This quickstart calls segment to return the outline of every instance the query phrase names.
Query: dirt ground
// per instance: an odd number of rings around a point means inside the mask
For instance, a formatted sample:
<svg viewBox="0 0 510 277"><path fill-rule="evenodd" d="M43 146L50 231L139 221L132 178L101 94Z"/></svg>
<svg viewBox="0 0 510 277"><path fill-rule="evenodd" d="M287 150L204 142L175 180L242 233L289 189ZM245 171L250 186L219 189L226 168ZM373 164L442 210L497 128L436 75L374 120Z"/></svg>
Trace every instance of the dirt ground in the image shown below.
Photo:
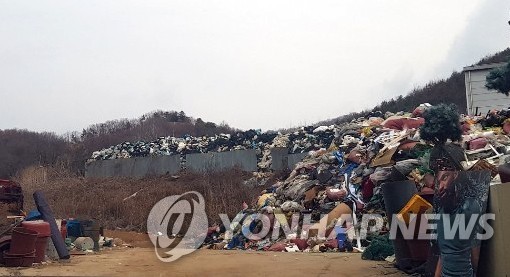
<svg viewBox="0 0 510 277"><path fill-rule="evenodd" d="M290 253L245 251L199 250L172 263L163 263L157 259L146 236L142 234L119 232L109 232L109 234L116 234L126 242L134 246L133 248L125 247L104 250L97 254L93 254L72 256L70 260L62 262L55 262L26 269L6 268L0 268L0 276L198 276L261 276L269 274L273 276L407 276L386 262L366 261L361 259L361 254L343 253Z"/></svg>

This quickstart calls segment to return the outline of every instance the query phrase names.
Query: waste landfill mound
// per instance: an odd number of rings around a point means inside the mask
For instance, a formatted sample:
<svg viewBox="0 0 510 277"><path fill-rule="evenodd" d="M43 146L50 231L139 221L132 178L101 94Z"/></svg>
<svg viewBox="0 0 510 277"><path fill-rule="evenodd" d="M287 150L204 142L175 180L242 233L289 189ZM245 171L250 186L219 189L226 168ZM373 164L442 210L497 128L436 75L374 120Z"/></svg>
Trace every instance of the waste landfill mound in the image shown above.
<svg viewBox="0 0 510 277"><path fill-rule="evenodd" d="M393 254L393 247L387 239L388 227L382 188L383 183L403 181L411 186L418 194L431 201L435 188L434 171L428 166L433 145L420 138L420 126L424 124L423 113L430 105L421 105L413 113L405 114L372 114L365 118L361 118L340 126L328 127L320 127L314 130L314 134L327 131L334 133L334 138L327 147L313 151L297 165L286 179L274 183L262 182L264 189L253 207L244 207L238 216L240 224L230 224L231 233L225 231L229 228L221 223L215 223L209 230L204 247L215 249L246 249L272 251L302 251L306 252L345 251L365 251L364 258L371 259L383 259ZM508 162L505 154L510 152L510 139L507 135L510 131L510 110L492 112L485 116L461 116L459 126L463 133L458 146L462 147L459 160L464 170L492 170L492 182L499 182L496 167L499 163ZM265 226L263 220L245 220L252 215L266 215L269 220L271 227L291 225L292 214L300 214L298 225L304 228L292 229L290 233L280 232L276 239L271 232L257 239L249 239L244 231L256 234ZM359 232L354 231L368 226L359 226L366 223L361 220L363 214L378 214L382 216L386 227L367 234L367 238L358 242ZM327 215L325 235L312 234L310 230L307 238L302 239L301 234L305 230L304 215L311 216L310 224L320 224L323 215ZM341 216L355 212L355 221L351 227L338 230L335 237L328 236ZM371 241L378 241L369 248L365 248Z"/></svg>
<svg viewBox="0 0 510 277"><path fill-rule="evenodd" d="M302 127L293 132L285 133L267 132L263 133L259 130L250 130L233 134L221 134L210 137L204 136L200 137L186 136L181 138L171 137L162 137L150 142L141 141L133 142L126 142L97 151L93 152L87 163L91 163L98 160L108 160L137 157L173 155L180 155L183 161L186 154L229 151L251 149L255 149L257 153L259 171L265 171L272 166L271 148L288 148L288 154L303 153L328 147L336 139L348 140L358 138L360 125L366 124L362 127L372 127L383 121L382 117L387 118L405 116L404 112L383 114L375 111L368 122L358 119L346 124L314 127L314 126ZM407 120L403 118L403 122L390 120L388 124L398 124L390 127L400 129L410 127L423 121L413 119Z"/></svg>
<svg viewBox="0 0 510 277"><path fill-rule="evenodd" d="M233 134L221 134L210 137L205 136L201 137L185 136L181 138L171 137L162 137L150 142L140 141L132 143L126 142L98 151L93 152L92 157L86 162L90 163L97 160L106 160L137 157L172 155L181 155L182 160L186 154L214 152L222 152L238 150L253 149L257 150L258 164L258 168L262 170L270 168L271 164L271 156L270 149L279 147L288 148L290 153L304 153L316 149L327 146L333 141L335 134L336 126L322 126L317 128L311 127L304 127L292 133L284 134L273 132L269 132L263 133L259 130L250 130Z"/></svg>

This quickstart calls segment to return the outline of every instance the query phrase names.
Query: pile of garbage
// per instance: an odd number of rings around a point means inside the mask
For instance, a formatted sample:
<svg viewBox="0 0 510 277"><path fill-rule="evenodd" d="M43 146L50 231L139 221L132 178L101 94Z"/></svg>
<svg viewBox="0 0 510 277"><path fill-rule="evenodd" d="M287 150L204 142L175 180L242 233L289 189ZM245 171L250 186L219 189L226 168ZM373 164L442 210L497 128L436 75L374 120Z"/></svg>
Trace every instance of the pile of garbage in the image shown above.
<svg viewBox="0 0 510 277"><path fill-rule="evenodd" d="M434 193L434 172L429 165L430 155L434 146L420 138L419 126L424 125L423 112L431 106L425 103L411 113L385 114L380 113L357 119L347 124L313 130L312 133L331 134L333 138L328 146L313 151L297 165L286 179L270 184L263 182L265 188L252 207L245 207L237 216L239 225L233 223L228 226L218 223L210 228L205 246L212 249L245 249L296 252L356 251L363 252L371 241L388 242L384 237L388 231L385 206L381 185L388 182L408 181L414 184L419 194L426 198L431 199ZM492 170L492 182L500 181L496 166L509 162L510 144L510 110L492 112L486 116L461 116L461 123L463 134L459 145L464 151L462 165L465 170ZM298 226L303 227L286 234L282 232L275 238L271 232L264 237L254 240L246 236L246 229L253 233L260 231L264 224L261 220L245 220L251 216L263 214L269 219L271 226L289 226L295 213L300 214ZM379 214L384 220L384 228L371 232L361 239L360 230L364 228L362 218L363 214ZM313 234L310 230L306 239L302 239L302 234L311 228L304 228L306 215L310 217L312 226L323 224L326 228L326 234ZM374 248L365 256L383 259L392 255L392 246L379 246L384 255L374 253ZM349 226L344 224L339 228L337 221L344 215L352 215L354 222ZM323 144L329 141L329 137L321 136ZM334 229L336 236L329 236ZM261 179L258 173L254 178Z"/></svg>
<svg viewBox="0 0 510 277"><path fill-rule="evenodd" d="M250 130L233 134L221 134L210 137L201 137L185 136L181 138L171 137L161 137L151 142L139 141L133 143L126 142L97 151L93 152L91 157L86 162L90 163L99 160L108 160L137 157L173 155L180 155L183 161L186 154L214 152L221 152L250 149L255 149L257 153L259 170L263 171L271 168L271 148L287 148L289 154L300 153L306 153L328 147L335 139L343 135L343 143L347 143L351 140L356 140L359 128L366 128L384 121L381 117L402 116L403 112L395 114L375 112L370 115L381 116L377 117L371 116L367 122L354 121L346 124L314 127L312 126L302 127L295 131L287 133L267 132L263 133L259 130ZM402 124L400 126L393 126L400 129L420 122L413 120L404 120L396 123L392 121L388 124Z"/></svg>
<svg viewBox="0 0 510 277"><path fill-rule="evenodd" d="M140 141L132 143L130 142L125 142L99 151L95 151L87 162L90 163L97 160L107 160L138 157L174 155L180 155L183 161L186 154L214 152L222 152L239 150L254 149L257 151L258 163L259 169L268 169L271 165L271 149L279 147L289 148L289 153L305 153L309 151L326 147L331 143L335 136L336 125L330 126L322 126L317 128L311 127L304 127L294 132L286 134L271 132L262 133L260 130L250 130L233 134L222 134L209 137L205 136L201 137L185 136L181 138L171 137L162 137L150 142Z"/></svg>

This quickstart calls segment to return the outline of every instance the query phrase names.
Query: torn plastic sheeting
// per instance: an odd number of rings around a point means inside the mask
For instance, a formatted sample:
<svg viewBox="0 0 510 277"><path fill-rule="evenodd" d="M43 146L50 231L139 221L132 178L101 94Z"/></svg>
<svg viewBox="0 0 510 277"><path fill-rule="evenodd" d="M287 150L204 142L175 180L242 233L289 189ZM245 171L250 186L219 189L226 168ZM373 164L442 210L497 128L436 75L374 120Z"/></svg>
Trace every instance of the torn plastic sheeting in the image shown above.
<svg viewBox="0 0 510 277"><path fill-rule="evenodd" d="M352 163L350 164L346 167L339 170L339 174L343 175L344 174L351 174L358 166L358 164Z"/></svg>
<svg viewBox="0 0 510 277"><path fill-rule="evenodd" d="M277 191L279 193L283 193L288 199L297 200L301 198L305 193L308 190L318 182L316 181L303 179L299 181L291 184L288 184L283 187L278 188Z"/></svg>
<svg viewBox="0 0 510 277"><path fill-rule="evenodd" d="M372 182L377 183L387 180L390 176L392 172L392 168L390 167L378 167L380 168L376 168L375 172L370 175L370 180L371 178Z"/></svg>
<svg viewBox="0 0 510 277"><path fill-rule="evenodd" d="M281 209L285 212L290 212L292 211L299 212L303 210L305 208L298 203L293 201L286 201L281 205Z"/></svg>
<svg viewBox="0 0 510 277"><path fill-rule="evenodd" d="M401 173L404 175L408 175L412 170L422 165L422 163L420 160L414 159L409 159L407 160L399 161L395 163L394 167Z"/></svg>

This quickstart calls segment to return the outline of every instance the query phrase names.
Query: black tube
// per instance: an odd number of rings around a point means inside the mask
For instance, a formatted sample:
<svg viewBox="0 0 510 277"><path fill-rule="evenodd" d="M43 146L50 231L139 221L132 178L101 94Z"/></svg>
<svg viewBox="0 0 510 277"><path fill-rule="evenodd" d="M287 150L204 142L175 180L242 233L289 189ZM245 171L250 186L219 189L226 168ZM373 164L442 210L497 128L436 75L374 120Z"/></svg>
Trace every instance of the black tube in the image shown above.
<svg viewBox="0 0 510 277"><path fill-rule="evenodd" d="M392 222L393 215L398 213L417 192L417 189L414 181L408 180L406 181L401 181L389 182L382 184L382 191L385 204L387 218L391 224L397 224ZM396 264L398 268L405 271L413 268L411 254L409 246L404 239L400 230L398 230L395 239L392 240L395 251Z"/></svg>
<svg viewBox="0 0 510 277"><path fill-rule="evenodd" d="M60 259L69 259L70 257L69 251L67 250L65 242L61 235L50 207L45 199L43 192L38 190L33 193L33 195L37 208L41 215L42 219L50 224L51 234L51 238L56 249Z"/></svg>
<svg viewBox="0 0 510 277"><path fill-rule="evenodd" d="M417 188L414 182L415 181L408 180L404 181L398 181L383 183L382 186L382 190L386 211L387 216L390 223L392 222L392 216L398 213L417 192Z"/></svg>

